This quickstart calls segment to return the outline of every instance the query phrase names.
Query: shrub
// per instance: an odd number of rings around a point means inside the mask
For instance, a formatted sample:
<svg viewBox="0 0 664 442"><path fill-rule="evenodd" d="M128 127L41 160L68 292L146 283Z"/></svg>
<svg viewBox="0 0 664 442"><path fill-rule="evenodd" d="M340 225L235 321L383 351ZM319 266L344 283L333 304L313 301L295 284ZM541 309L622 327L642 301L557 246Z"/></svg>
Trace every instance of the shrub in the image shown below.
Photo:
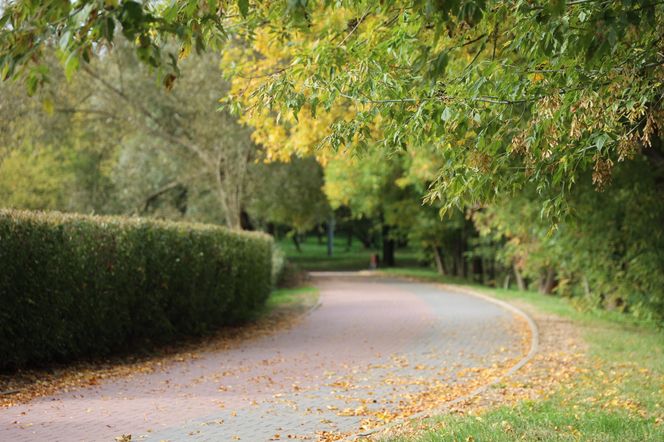
<svg viewBox="0 0 664 442"><path fill-rule="evenodd" d="M102 355L127 346L166 342L180 336L201 334L221 326L246 320L266 300L271 288L272 266L272 238L262 234L229 231L217 226L156 221L134 218L102 217L4 210L0 211L0 368L9 368L92 355Z"/></svg>

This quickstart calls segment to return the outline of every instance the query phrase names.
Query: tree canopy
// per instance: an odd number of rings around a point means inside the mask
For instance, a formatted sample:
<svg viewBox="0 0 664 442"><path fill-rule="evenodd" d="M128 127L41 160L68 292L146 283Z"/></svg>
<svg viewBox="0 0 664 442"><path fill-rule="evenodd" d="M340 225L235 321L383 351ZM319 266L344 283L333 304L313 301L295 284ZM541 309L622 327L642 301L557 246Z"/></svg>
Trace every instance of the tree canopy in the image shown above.
<svg viewBox="0 0 664 442"><path fill-rule="evenodd" d="M483 1L279 1L266 3L213 1L151 2L114 1L38 2L19 0L7 3L1 19L0 60L3 76L25 76L32 88L46 77L39 60L42 48L49 41L58 42L66 73L113 43L115 33L120 31L134 43L141 60L163 68L165 85L171 85L177 73L177 60L195 49L225 44L225 70L236 78L231 102L244 108L245 119L256 126L256 136L274 152L287 156L322 146L329 151L379 146L390 151L425 145L434 146L442 164L428 194L430 199L440 199L443 207L484 203L533 183L544 201L543 207L555 215L565 211L569 195L582 172L592 169L591 180L598 189L607 185L616 164L644 153L659 164L663 158L656 134L662 124L663 62L661 29L664 4L656 1ZM178 51L164 50L163 42L178 40Z"/></svg>

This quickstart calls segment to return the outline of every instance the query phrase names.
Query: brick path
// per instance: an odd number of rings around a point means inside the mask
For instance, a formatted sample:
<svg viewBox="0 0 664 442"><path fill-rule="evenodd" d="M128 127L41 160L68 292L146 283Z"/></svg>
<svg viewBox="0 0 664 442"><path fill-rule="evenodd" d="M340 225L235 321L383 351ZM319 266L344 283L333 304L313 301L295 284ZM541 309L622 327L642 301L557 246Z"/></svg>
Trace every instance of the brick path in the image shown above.
<svg viewBox="0 0 664 442"><path fill-rule="evenodd" d="M426 387L428 379L444 379L448 383L465 382L452 374L463 368L481 367L496 361L520 356L521 338L514 330L512 314L491 303L471 296L442 291L432 285L336 275L332 277L316 276L323 304L292 329L249 341L231 350L201 354L199 358L167 366L157 372L108 381L97 386L35 400L28 404L0 410L0 441L111 441L123 434L132 434L132 440L209 441L243 440L252 442L293 437L316 440L320 431L357 431L362 418L351 411L358 409L391 409Z"/></svg>

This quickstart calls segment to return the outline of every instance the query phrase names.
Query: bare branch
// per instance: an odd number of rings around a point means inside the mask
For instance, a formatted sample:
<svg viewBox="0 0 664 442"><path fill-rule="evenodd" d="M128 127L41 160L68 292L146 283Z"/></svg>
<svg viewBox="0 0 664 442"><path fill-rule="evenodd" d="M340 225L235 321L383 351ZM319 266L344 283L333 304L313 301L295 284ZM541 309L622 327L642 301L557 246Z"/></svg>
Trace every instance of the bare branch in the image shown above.
<svg viewBox="0 0 664 442"><path fill-rule="evenodd" d="M156 117L148 110L145 107L131 99L127 94L117 88L109 82L104 79L91 69L88 65L84 65L82 70L86 73L135 109L156 125L162 129L158 131L148 127L149 130L170 142L185 148L191 151L199 157L205 164L209 164L213 161L207 154L190 139L185 141L176 136L168 131Z"/></svg>

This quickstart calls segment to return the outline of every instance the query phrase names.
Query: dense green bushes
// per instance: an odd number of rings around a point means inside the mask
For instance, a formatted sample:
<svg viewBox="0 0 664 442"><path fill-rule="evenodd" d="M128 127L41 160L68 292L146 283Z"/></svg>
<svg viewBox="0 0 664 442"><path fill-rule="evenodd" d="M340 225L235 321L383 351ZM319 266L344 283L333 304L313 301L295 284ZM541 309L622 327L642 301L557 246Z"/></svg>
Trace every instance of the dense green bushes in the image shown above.
<svg viewBox="0 0 664 442"><path fill-rule="evenodd" d="M129 219L0 210L0 369L88 355L100 355L129 345L167 341L178 336L200 334L219 326L244 320L266 300L271 288L272 266L271 257L273 244L270 237L258 234L232 232L216 226Z"/></svg>

